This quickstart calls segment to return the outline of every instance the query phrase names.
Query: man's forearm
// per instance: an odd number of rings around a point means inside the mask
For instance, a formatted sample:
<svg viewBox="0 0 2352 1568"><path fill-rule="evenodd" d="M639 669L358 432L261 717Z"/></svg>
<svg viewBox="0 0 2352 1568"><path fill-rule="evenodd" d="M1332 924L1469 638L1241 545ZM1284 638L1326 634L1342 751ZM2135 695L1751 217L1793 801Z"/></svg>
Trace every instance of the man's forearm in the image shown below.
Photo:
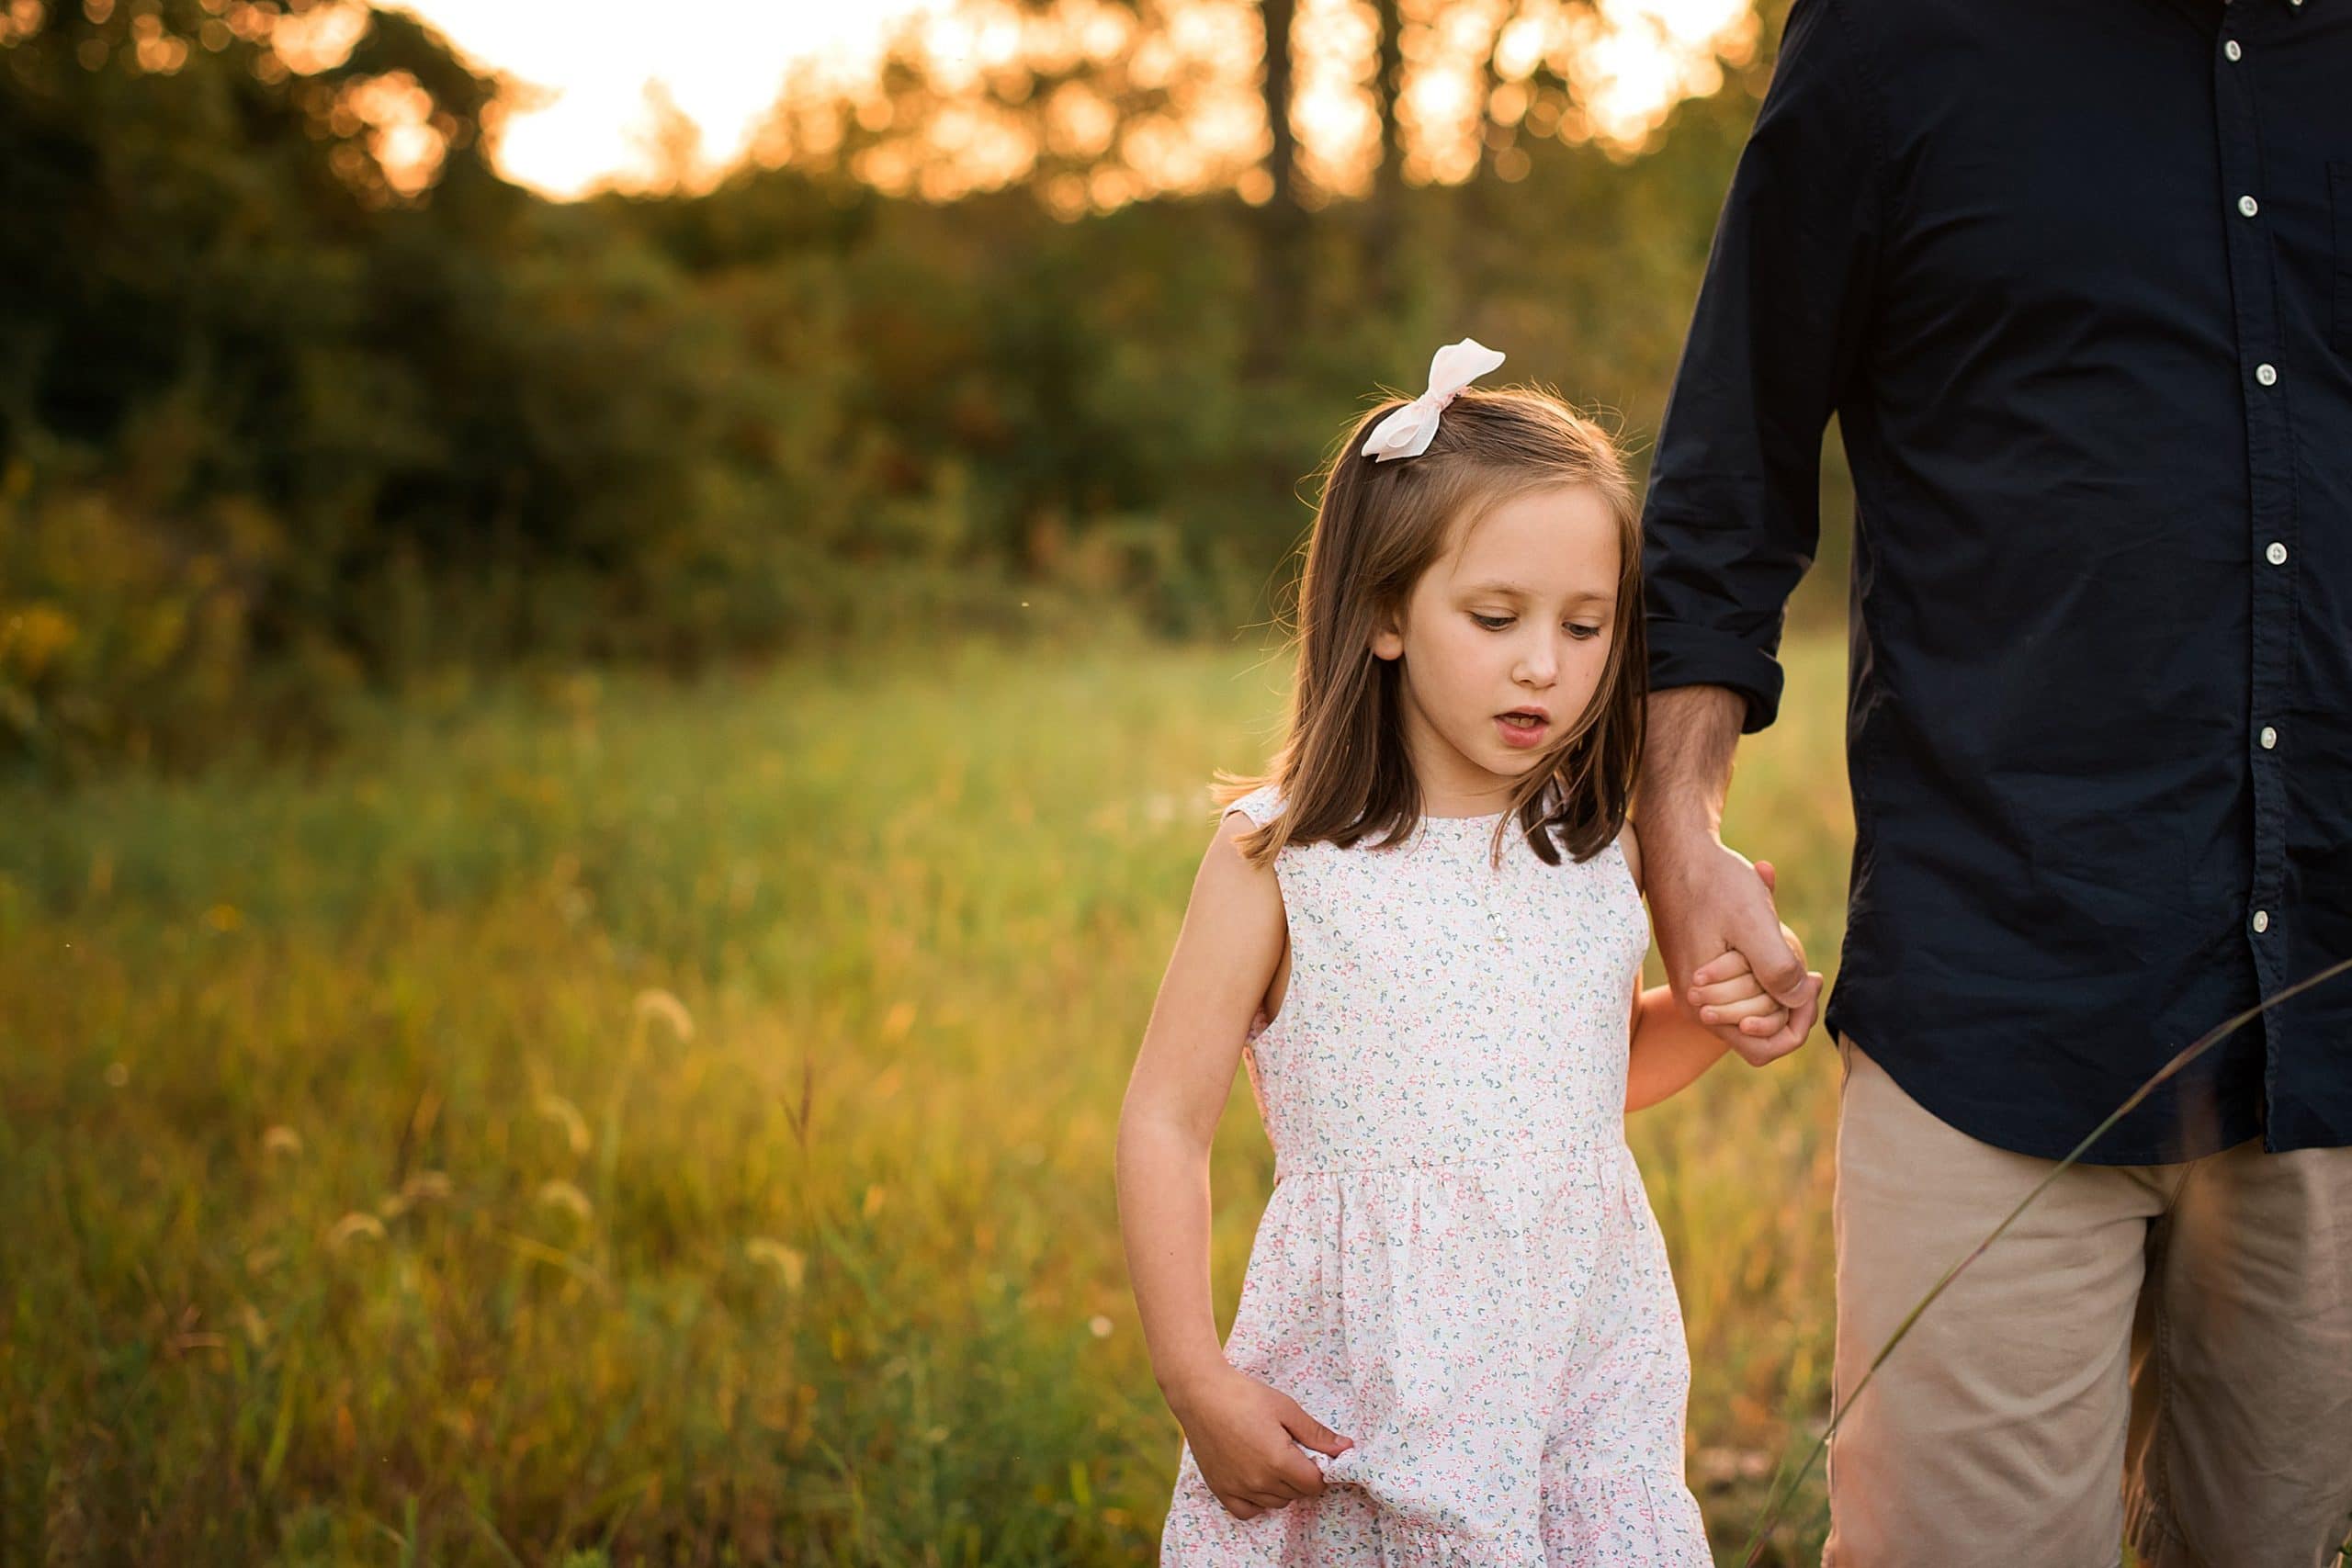
<svg viewBox="0 0 2352 1568"><path fill-rule="evenodd" d="M1746 712L1746 698L1727 686L1692 685L1665 689L1648 695L1643 764L1633 809L1645 854L1666 857L1718 839L1735 753Z"/></svg>

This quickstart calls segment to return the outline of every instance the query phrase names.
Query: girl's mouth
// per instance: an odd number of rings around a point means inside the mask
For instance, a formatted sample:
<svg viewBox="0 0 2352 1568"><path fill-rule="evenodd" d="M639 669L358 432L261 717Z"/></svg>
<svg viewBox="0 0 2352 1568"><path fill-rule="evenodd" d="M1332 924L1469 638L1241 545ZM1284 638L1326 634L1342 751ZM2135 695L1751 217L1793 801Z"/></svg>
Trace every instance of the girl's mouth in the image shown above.
<svg viewBox="0 0 2352 1568"><path fill-rule="evenodd" d="M1515 749L1528 749L1540 745L1547 736L1550 727L1547 716L1537 710L1515 710L1496 716L1495 723L1503 743Z"/></svg>

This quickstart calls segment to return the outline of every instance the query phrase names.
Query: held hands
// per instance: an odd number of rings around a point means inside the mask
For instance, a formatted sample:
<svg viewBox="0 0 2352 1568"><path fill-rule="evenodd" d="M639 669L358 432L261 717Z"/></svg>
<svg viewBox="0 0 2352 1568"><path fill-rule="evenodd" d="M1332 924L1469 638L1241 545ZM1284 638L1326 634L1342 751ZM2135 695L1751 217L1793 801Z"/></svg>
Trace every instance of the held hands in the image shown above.
<svg viewBox="0 0 2352 1568"><path fill-rule="evenodd" d="M1754 974L1745 954L1733 947L1696 969L1684 997L1703 1023L1712 1027L1734 1026L1747 1038L1766 1042L1788 1029L1792 1011L1769 994ZM1806 957L1800 937L1783 921L1777 930L1801 968ZM1770 862L1757 862L1755 867L1768 892L1773 890L1775 874ZM1806 983L1816 990L1823 976L1819 972L1805 970Z"/></svg>
<svg viewBox="0 0 2352 1568"><path fill-rule="evenodd" d="M1204 1482L1224 1507L1236 1517L1249 1519L1302 1498L1319 1496L1325 1489L1321 1471L1300 1450L1299 1444L1333 1458L1352 1447L1352 1440L1332 1432L1287 1396L1223 1362L1200 1383L1169 1391L1170 1404L1183 1428Z"/></svg>
<svg viewBox="0 0 2352 1568"><path fill-rule="evenodd" d="M1705 1025L1751 1065L1762 1065L1797 1049L1809 1035L1816 1020L1822 976L1806 968L1803 944L1774 909L1775 871L1769 862L1751 863L1728 848L1715 842L1690 861L1659 867L1653 874L1651 900L1663 957L1679 996Z"/></svg>

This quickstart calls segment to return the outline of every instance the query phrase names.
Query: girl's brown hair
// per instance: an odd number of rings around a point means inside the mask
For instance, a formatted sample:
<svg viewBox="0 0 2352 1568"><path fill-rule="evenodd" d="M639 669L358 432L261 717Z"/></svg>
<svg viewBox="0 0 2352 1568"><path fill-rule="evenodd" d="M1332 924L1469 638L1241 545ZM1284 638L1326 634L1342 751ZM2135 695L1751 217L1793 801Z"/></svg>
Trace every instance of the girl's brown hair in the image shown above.
<svg viewBox="0 0 2352 1568"><path fill-rule="evenodd" d="M1268 865L1284 844L1329 840L1343 847L1377 834L1381 849L1403 843L1419 826L1423 804L1406 749L1399 706L1402 660L1381 660L1370 646L1384 615L1402 619L1411 590L1453 538L1499 503L1532 491L1574 484L1598 492L1617 524L1621 558L1611 646L1601 678L1586 710L1514 788L1490 848L1496 859L1514 821L1541 859L1556 865L1562 846L1580 863L1615 840L1627 817L1642 750L1647 660L1642 602L1638 502L1622 457L1606 434L1544 389L1467 389L1447 406L1424 454L1384 462L1359 455L1372 427L1404 401L1393 396L1363 415L1327 463L1298 589L1295 676L1286 738L1265 777L1220 776L1211 794L1222 806L1270 783L1283 795L1285 810L1235 840L1251 864Z"/></svg>

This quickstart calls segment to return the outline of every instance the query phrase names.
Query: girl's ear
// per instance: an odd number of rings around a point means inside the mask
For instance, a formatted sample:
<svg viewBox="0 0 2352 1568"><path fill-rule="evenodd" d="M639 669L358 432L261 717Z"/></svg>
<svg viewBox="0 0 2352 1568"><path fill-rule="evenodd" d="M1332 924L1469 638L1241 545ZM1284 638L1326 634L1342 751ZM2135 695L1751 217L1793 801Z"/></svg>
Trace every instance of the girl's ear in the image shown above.
<svg viewBox="0 0 2352 1568"><path fill-rule="evenodd" d="M1394 660L1402 657L1403 642L1397 615L1394 609L1384 608L1374 613L1374 628L1369 646L1375 658L1385 660Z"/></svg>

